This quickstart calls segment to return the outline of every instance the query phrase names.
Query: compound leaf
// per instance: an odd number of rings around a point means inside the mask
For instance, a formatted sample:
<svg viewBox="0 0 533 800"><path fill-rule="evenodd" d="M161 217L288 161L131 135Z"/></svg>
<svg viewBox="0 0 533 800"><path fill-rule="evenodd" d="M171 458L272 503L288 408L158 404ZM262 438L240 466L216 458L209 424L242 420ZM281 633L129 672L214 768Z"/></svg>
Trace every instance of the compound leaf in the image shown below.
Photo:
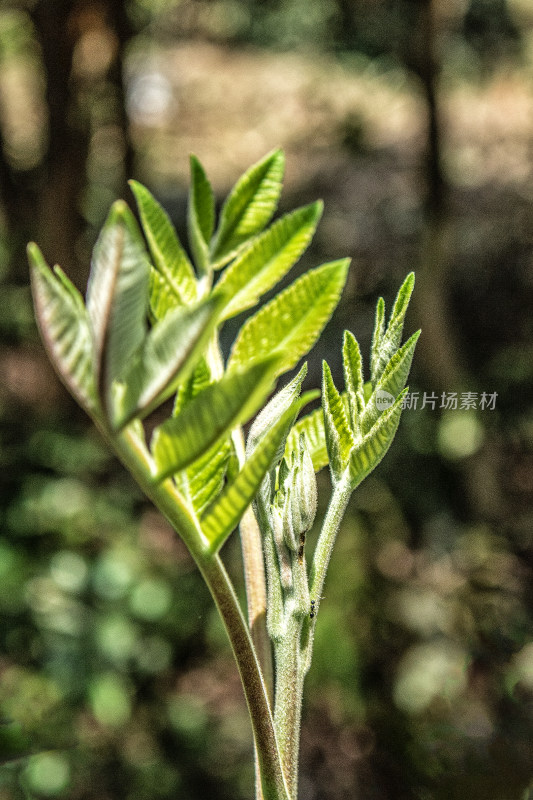
<svg viewBox="0 0 533 800"><path fill-rule="evenodd" d="M254 239L250 244L233 262L224 272L215 289L215 293L223 291L230 300L223 313L223 318L227 319L256 304L260 296L273 287L290 269L306 249L313 235L322 212L322 203L316 202L286 215L277 221L265 232Z"/></svg>
<svg viewBox="0 0 533 800"><path fill-rule="evenodd" d="M243 325L233 345L228 364L228 369L235 369L269 353L277 353L279 360L279 374L291 369L298 361L313 345L336 307L346 280L349 259L344 259L323 265L304 274L261 309Z"/></svg>

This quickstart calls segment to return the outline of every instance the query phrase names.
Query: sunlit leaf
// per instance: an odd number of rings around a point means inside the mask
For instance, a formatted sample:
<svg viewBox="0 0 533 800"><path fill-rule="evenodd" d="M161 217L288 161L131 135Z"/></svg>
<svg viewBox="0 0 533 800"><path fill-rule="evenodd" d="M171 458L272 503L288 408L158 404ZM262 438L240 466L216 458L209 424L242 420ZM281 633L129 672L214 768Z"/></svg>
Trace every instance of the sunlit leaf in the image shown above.
<svg viewBox="0 0 533 800"><path fill-rule="evenodd" d="M197 514L202 514L208 505L213 502L223 489L229 460L232 454L232 446L230 438L218 442L184 471L188 487L188 495Z"/></svg>
<svg viewBox="0 0 533 800"><path fill-rule="evenodd" d="M210 547L213 552L217 551L238 524L246 509L253 500L266 474L272 467L292 422L299 411L310 399L304 396L295 402L279 417L277 421L263 436L233 481L228 485L202 518L202 530L210 542Z"/></svg>
<svg viewBox="0 0 533 800"><path fill-rule="evenodd" d="M312 460L315 472L319 471L329 463L324 426L324 418L322 406L298 420L291 430L287 439L285 451L285 457L289 457L291 453L297 448L300 435L305 432L307 444Z"/></svg>
<svg viewBox="0 0 533 800"><path fill-rule="evenodd" d="M364 410L361 421L361 428L364 434L372 427L381 412L376 401L379 392L387 392L392 398L396 398L405 385L408 377L416 345L421 332L419 330L411 336L407 342L392 356L382 373L370 398Z"/></svg>
<svg viewBox="0 0 533 800"><path fill-rule="evenodd" d="M202 356L196 364L190 377L181 383L177 392L173 410L173 416L177 416L185 406L189 402L208 386L209 384L213 382L210 369L204 356Z"/></svg>
<svg viewBox="0 0 533 800"><path fill-rule="evenodd" d="M176 380L185 381L193 369L216 323L220 300L212 298L194 307L177 307L171 311L151 329L140 351L123 377L124 391L120 393L114 410L115 416L113 421L116 428L122 427L134 416L145 416L170 396L175 389Z"/></svg>
<svg viewBox="0 0 533 800"><path fill-rule="evenodd" d="M211 248L211 261L219 268L235 255L241 245L264 228L271 218L277 206L281 191L284 168L284 156L281 151L276 150L251 167L238 181L230 193L222 208L219 224Z"/></svg>
<svg viewBox="0 0 533 800"><path fill-rule="evenodd" d="M344 331L343 354L343 366L351 427L354 433L359 430L361 416L364 408L364 382L362 368L362 362L360 350L357 340L349 331Z"/></svg>
<svg viewBox="0 0 533 800"><path fill-rule="evenodd" d="M376 351L373 357L372 372L371 377L374 388L386 365L400 346L405 318L415 281L414 273L410 273L401 286L396 298L387 328L379 338L379 345L376 345ZM378 317L375 322L378 323Z"/></svg>
<svg viewBox="0 0 533 800"><path fill-rule="evenodd" d="M380 297L377 302L376 309L374 329L373 333L371 351L371 358L370 363L372 380L377 373L381 342L385 331L385 303L383 297Z"/></svg>
<svg viewBox="0 0 533 800"><path fill-rule="evenodd" d="M277 359L272 357L261 361L257 361L241 371L234 371L208 386L184 407L178 415L166 421L153 432L152 449L157 469L157 479L161 480L186 467L199 457L224 434L236 426L248 420L257 410L271 389L276 371Z"/></svg>
<svg viewBox="0 0 533 800"><path fill-rule="evenodd" d="M398 397L393 405L382 413L373 427L356 446L351 453L348 466L352 490L377 466L386 453L392 443L398 427L402 410L402 404L407 390L406 388Z"/></svg>
<svg viewBox="0 0 533 800"><path fill-rule="evenodd" d="M323 385L322 396L326 442L331 470L335 479L339 478L347 464L350 453L354 445L354 440L347 420L343 401L333 381L328 364L324 360L323 365Z"/></svg>
<svg viewBox="0 0 533 800"><path fill-rule="evenodd" d="M32 285L37 318L41 334L51 360L61 379L69 390L83 407L89 410L96 410L97 404L93 365L93 349L88 317L81 295L60 269L56 266L53 275L36 244L32 243L28 245L28 255L31 269Z"/></svg>
<svg viewBox="0 0 533 800"><path fill-rule="evenodd" d="M201 164L195 155L190 155L191 183L188 206L188 226L189 242L197 265L201 272L205 271L209 262L209 244L213 234L215 217L215 200L212 188Z"/></svg>
<svg viewBox="0 0 533 800"><path fill-rule="evenodd" d="M133 215L123 201L117 201L112 208L94 249L87 295L87 308L92 328L99 390L107 406L110 401L111 384L129 365L130 360L142 344L147 332L146 319L149 283L149 263L142 239Z"/></svg>
<svg viewBox="0 0 533 800"><path fill-rule="evenodd" d="M154 265L160 276L168 298L168 308L177 305L188 304L196 299L196 282L193 269L187 256L180 242L175 229L167 213L155 199L148 189L136 181L129 182L136 200L144 233L147 240ZM162 308L158 305L159 313L155 316L162 317Z"/></svg>
<svg viewBox="0 0 533 800"><path fill-rule="evenodd" d="M275 394L258 414L250 427L246 445L246 457L248 458L253 452L261 440L272 427L276 424L280 417L296 401L300 394L302 383L307 373L307 364L304 364L298 373L291 381Z"/></svg>
<svg viewBox="0 0 533 800"><path fill-rule="evenodd" d="M317 202L286 215L272 225L267 231L255 238L252 242L223 273L214 292L224 292L229 300L222 316L227 319L256 304L260 296L273 287L288 272L308 246L322 212L322 203Z"/></svg>
<svg viewBox="0 0 533 800"><path fill-rule="evenodd" d="M336 307L346 280L349 260L345 259L326 264L306 273L262 308L244 324L233 345L228 364L228 369L235 369L267 354L276 353L279 358L279 374L292 368L298 361L313 345Z"/></svg>

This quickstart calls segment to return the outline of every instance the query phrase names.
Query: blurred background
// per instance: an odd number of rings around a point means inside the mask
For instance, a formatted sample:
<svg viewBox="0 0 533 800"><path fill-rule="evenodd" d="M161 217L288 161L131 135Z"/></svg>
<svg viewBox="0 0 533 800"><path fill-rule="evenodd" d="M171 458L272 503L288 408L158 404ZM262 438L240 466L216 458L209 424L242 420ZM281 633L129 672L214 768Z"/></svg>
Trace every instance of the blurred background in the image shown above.
<svg viewBox="0 0 533 800"><path fill-rule="evenodd" d="M355 494L339 536L320 609L313 666L308 679L302 737L301 800L528 800L533 794L533 9L528 0L2 0L0 15L0 800L59 798L78 800L249 800L253 782L251 734L238 677L221 626L191 560L164 520L149 506L53 375L38 338L31 310L25 243L36 238L50 262L59 262L80 288L85 287L92 244L113 198L132 200L125 179L135 177L150 187L183 232L190 151L203 161L220 201L242 171L275 146L285 148L288 172L280 211L322 197L326 210L312 248L297 270L348 254L354 260L344 299L310 358L309 385L319 385L321 358L328 357L339 385L342 330L352 329L367 355L378 294L390 304L405 274L415 268L418 280L406 330L423 329L410 386L418 407L407 408L389 456ZM241 566L238 537L233 536L223 554L237 582ZM329 495L327 474L320 473L323 507Z"/></svg>

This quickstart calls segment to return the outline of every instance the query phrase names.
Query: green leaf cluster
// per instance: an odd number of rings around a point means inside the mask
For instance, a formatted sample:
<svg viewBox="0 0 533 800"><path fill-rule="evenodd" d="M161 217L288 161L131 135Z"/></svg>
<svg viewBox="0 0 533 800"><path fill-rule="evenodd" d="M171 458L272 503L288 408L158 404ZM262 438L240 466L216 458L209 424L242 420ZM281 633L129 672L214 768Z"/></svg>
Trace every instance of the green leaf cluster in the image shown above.
<svg viewBox="0 0 533 800"><path fill-rule="evenodd" d="M336 387L328 364L323 362L322 408L299 420L288 439L287 450L294 448L298 435L306 434L316 472L329 463L334 485L347 477L352 490L377 466L391 445L398 427L406 391L406 384L420 331L415 332L402 346L401 342L405 317L414 285L414 274L410 272L399 290L387 325L385 325L385 306L383 298L378 300L371 352L371 377L367 384L364 380L362 359L358 343L352 333L345 331L342 354L345 391L340 393Z"/></svg>
<svg viewBox="0 0 533 800"><path fill-rule="evenodd" d="M282 187L284 156L275 150L253 166L236 182L217 215L214 192L198 158L190 158L191 180L188 207L188 250L183 246L168 215L148 189L136 181L130 182L141 226L124 201L114 203L95 246L85 301L58 266L50 270L35 243L28 247L36 312L43 338L58 375L111 441L132 427L144 438L140 422L174 396L173 411L155 426L147 452L153 484L171 480L202 533L207 547L215 552L239 522L273 463L280 457L296 413L312 397L307 395L270 421L247 459L234 434L257 412L272 391L279 376L293 368L314 344L338 303L347 276L348 259L327 263L298 278L259 310L254 310L263 296L286 275L309 245L323 210L319 202L298 209L272 222ZM237 335L225 364L219 345L219 334L225 322L241 312L252 310Z"/></svg>

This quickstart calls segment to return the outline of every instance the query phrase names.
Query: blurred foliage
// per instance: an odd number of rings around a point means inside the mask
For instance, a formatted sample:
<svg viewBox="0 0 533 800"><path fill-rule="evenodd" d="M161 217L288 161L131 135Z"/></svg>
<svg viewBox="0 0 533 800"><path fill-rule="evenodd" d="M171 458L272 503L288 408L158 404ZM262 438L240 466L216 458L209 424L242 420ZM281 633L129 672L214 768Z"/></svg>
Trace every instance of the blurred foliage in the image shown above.
<svg viewBox="0 0 533 800"><path fill-rule="evenodd" d="M252 781L250 733L237 676L216 615L195 570L167 525L147 505L53 378L33 328L23 248L28 238L38 238L80 285L86 280L90 244L112 198L126 193L125 178L135 173L157 192L179 225L183 222L188 151L198 152L221 195L243 168L273 146L284 146L288 157L287 206L323 195L327 207L310 260L354 256L346 300L311 359L310 384L317 385L320 356L338 351L343 327L354 329L367 353L376 293L389 294L411 268L417 268L417 306L407 323L424 329L410 390L420 392L498 392L494 411L407 410L389 459L354 498L335 552L317 622L316 653L308 681L302 752L302 797L306 800L464 800L526 800L533 794L533 349L533 193L533 16L530 0L265 0L131 0L127 3L101 0L13 0L0 8L0 756L0 800L44 798L246 798ZM232 570L239 570L239 544L235 536L224 553Z"/></svg>

